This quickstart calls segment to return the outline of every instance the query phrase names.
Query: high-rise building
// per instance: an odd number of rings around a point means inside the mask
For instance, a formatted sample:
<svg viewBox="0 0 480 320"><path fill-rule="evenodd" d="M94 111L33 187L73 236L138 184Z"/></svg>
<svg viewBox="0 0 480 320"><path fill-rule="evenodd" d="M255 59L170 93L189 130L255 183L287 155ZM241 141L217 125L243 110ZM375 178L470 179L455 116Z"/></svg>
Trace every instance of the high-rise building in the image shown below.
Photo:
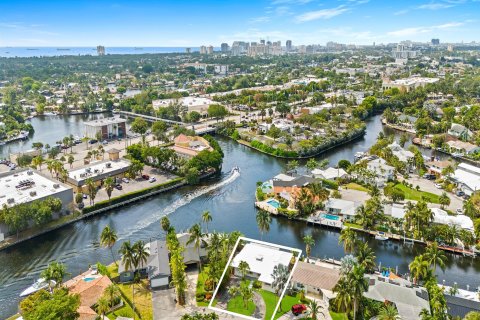
<svg viewBox="0 0 480 320"><path fill-rule="evenodd" d="M248 42L238 41L234 41L232 45L231 52L231 54L234 56L238 56L247 53L249 47L249 43Z"/></svg>
<svg viewBox="0 0 480 320"><path fill-rule="evenodd" d="M201 47L200 45L200 54L207 54L207 50L206 46L202 45Z"/></svg>
<svg viewBox="0 0 480 320"><path fill-rule="evenodd" d="M436 39L431 39L431 44L434 45L439 45L440 44L440 40L438 38Z"/></svg>
<svg viewBox="0 0 480 320"><path fill-rule="evenodd" d="M191 53L191 48L186 48L186 53L189 54Z"/></svg>
<svg viewBox="0 0 480 320"><path fill-rule="evenodd" d="M97 53L100 57L101 56L105 55L105 47L100 45L98 45L97 48Z"/></svg>
<svg viewBox="0 0 480 320"><path fill-rule="evenodd" d="M260 40L260 44L265 45L265 40Z"/></svg>
<svg viewBox="0 0 480 320"><path fill-rule="evenodd" d="M213 54L214 50L212 45L211 45L207 47L207 54Z"/></svg>
<svg viewBox="0 0 480 320"><path fill-rule="evenodd" d="M224 53L228 52L229 50L229 45L226 43L222 43L221 46L221 52Z"/></svg>
<svg viewBox="0 0 480 320"><path fill-rule="evenodd" d="M287 40L286 43L286 51L288 52L292 51L292 40Z"/></svg>
<svg viewBox="0 0 480 320"><path fill-rule="evenodd" d="M411 47L407 46L409 45L402 44L398 44L396 50L393 51L393 58L398 59L408 59L417 57L417 51L411 50Z"/></svg>

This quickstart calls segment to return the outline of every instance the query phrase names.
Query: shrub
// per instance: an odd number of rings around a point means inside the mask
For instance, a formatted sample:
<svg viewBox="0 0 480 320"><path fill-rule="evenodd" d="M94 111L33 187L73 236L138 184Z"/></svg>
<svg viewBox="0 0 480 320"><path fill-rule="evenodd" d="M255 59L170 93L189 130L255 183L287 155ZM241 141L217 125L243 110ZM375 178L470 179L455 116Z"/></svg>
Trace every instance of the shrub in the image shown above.
<svg viewBox="0 0 480 320"><path fill-rule="evenodd" d="M254 289L255 288L256 289L260 289L262 287L262 283L258 280L255 280L252 285Z"/></svg>
<svg viewBox="0 0 480 320"><path fill-rule="evenodd" d="M205 290L209 291L213 290L214 283L213 282L211 279L207 279L204 284L204 286Z"/></svg>
<svg viewBox="0 0 480 320"><path fill-rule="evenodd" d="M213 295L212 292L207 292L205 295L205 300L209 301L209 299L210 301Z"/></svg>
<svg viewBox="0 0 480 320"><path fill-rule="evenodd" d="M325 179L321 179L322 185L329 189L336 190L338 190L338 184L334 181Z"/></svg>

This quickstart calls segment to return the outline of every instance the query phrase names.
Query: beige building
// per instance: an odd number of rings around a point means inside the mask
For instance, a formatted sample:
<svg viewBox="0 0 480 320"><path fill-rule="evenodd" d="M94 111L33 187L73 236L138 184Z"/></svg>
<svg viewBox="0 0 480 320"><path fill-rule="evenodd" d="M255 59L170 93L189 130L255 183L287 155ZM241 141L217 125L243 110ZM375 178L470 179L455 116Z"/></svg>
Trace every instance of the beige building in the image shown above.
<svg viewBox="0 0 480 320"><path fill-rule="evenodd" d="M204 150L213 151L213 149L210 145L207 140L199 136L188 136L181 134L174 139L174 147L170 147L179 155L185 158L191 158L195 156L200 152Z"/></svg>

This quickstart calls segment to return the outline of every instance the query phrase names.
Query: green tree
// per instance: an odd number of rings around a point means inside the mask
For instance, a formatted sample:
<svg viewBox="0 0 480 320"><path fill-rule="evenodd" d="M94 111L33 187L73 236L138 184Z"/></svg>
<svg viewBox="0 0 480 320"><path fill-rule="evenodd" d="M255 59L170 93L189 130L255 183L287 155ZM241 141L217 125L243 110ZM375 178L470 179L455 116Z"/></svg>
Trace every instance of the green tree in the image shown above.
<svg viewBox="0 0 480 320"><path fill-rule="evenodd" d="M203 234L200 225L198 223L194 225L189 229L189 238L187 242L187 245L191 243L193 243L195 248L197 251L198 257L200 257L200 248L202 245L204 241L203 239L205 235ZM201 259L199 259L198 264L199 262L200 272L202 272L202 266Z"/></svg>
<svg viewBox="0 0 480 320"><path fill-rule="evenodd" d="M116 284L112 283L104 290L104 294L108 299L108 305L111 307L113 307L116 299L121 296L121 294L120 290Z"/></svg>
<svg viewBox="0 0 480 320"><path fill-rule="evenodd" d="M447 258L446 257L444 251L438 248L438 244L437 242L433 242L428 245L428 246L424 255L425 259L432 267L433 264L433 270L436 270L437 264L444 272L445 268L445 263Z"/></svg>
<svg viewBox="0 0 480 320"><path fill-rule="evenodd" d="M377 317L378 320L397 320L401 319L401 318L398 313L398 311L393 304L387 304L383 306L382 306Z"/></svg>
<svg viewBox="0 0 480 320"><path fill-rule="evenodd" d="M415 257L413 261L409 264L409 269L411 274L412 274L415 285L416 284L422 279L428 276L429 270L429 263L425 258L423 255L420 255Z"/></svg>
<svg viewBox="0 0 480 320"><path fill-rule="evenodd" d="M45 279L49 284L50 286L50 281L55 281L55 287L60 287L63 281L63 279L67 274L65 265L61 263L54 261L48 265L47 269L43 270L41 274L41 277Z"/></svg>
<svg viewBox="0 0 480 320"><path fill-rule="evenodd" d="M96 311L96 312L102 316L102 319L104 319L106 314L110 311L110 307L109 302L106 298L102 296L96 303L97 306Z"/></svg>
<svg viewBox="0 0 480 320"><path fill-rule="evenodd" d="M356 315L358 311L360 301L363 296L364 292L368 290L369 284L367 279L364 275L364 268L359 265L355 265L352 270L352 271L348 276L348 282L351 287L352 296L353 300L353 307L354 319L356 319Z"/></svg>
<svg viewBox="0 0 480 320"><path fill-rule="evenodd" d="M308 264L309 260L311 253L311 247L315 245L315 241L311 235L307 235L303 237L303 241L304 241L306 247L305 250L307 257L307 262Z"/></svg>
<svg viewBox="0 0 480 320"><path fill-rule="evenodd" d="M212 217L209 211L207 210L206 210L202 212L202 220L206 225L206 234L208 234L209 233L208 228L208 223L212 221Z"/></svg>
<svg viewBox="0 0 480 320"><path fill-rule="evenodd" d="M306 166L310 171L312 171L318 167L318 162L313 158L312 158L307 161Z"/></svg>
<svg viewBox="0 0 480 320"><path fill-rule="evenodd" d="M163 216L160 221L161 226L162 230L166 233L170 230L171 226L168 216Z"/></svg>
<svg viewBox="0 0 480 320"><path fill-rule="evenodd" d="M145 143L145 135L149 128L149 126L148 122L144 119L140 117L136 117L138 118L135 118L131 125L131 131L140 134L142 137L142 141L144 145Z"/></svg>
<svg viewBox="0 0 480 320"><path fill-rule="evenodd" d="M356 234L354 230L349 227L347 227L342 229L340 235L339 239L339 243L343 243L343 245L345 252L352 252L355 246L356 240Z"/></svg>
<svg viewBox="0 0 480 320"><path fill-rule="evenodd" d="M100 236L100 245L104 247L109 248L110 251L114 262L117 266L118 267L113 251L113 247L118 239L118 237L115 231L108 225L104 227Z"/></svg>
<svg viewBox="0 0 480 320"><path fill-rule="evenodd" d="M320 315L320 312L323 316L324 319L325 317L325 316L321 310L322 310L320 306L317 302L316 300L309 300L307 306L308 310L308 314L309 316L312 320L316 320L319 313Z"/></svg>
<svg viewBox="0 0 480 320"><path fill-rule="evenodd" d="M28 320L38 320L42 319L49 320L59 319L68 320L73 320L78 319L79 315L77 310L80 305L80 298L78 294L69 294L69 293L67 288L61 288L54 290L53 295L44 290L41 290L29 296L20 303L20 309L23 319Z"/></svg>
<svg viewBox="0 0 480 320"><path fill-rule="evenodd" d="M373 250L370 248L367 242L359 242L357 246L357 251L355 257L357 260L358 264L362 267L363 267L366 272L373 272L376 266L376 262L375 261L376 257Z"/></svg>
<svg viewBox="0 0 480 320"><path fill-rule="evenodd" d="M250 270L250 268L249 264L245 261L241 260L238 266L238 268L242 275L242 280L245 280L245 278L247 274Z"/></svg>
<svg viewBox="0 0 480 320"><path fill-rule="evenodd" d="M443 192L439 198L439 202L441 206L442 210L443 209L447 206L450 205L450 199L447 194L446 192Z"/></svg>
<svg viewBox="0 0 480 320"><path fill-rule="evenodd" d="M115 186L115 182L113 178L111 177L107 177L104 181L104 187L107 194L109 201L111 198L111 196Z"/></svg>
<svg viewBox="0 0 480 320"><path fill-rule="evenodd" d="M263 210L259 210L256 215L256 222L261 234L261 240L263 240L263 234L269 232L272 219L269 213Z"/></svg>
<svg viewBox="0 0 480 320"><path fill-rule="evenodd" d="M222 105L217 104L213 104L208 107L207 112L209 117L214 118L218 121L219 119L223 119L224 117L228 115L228 110Z"/></svg>
<svg viewBox="0 0 480 320"><path fill-rule="evenodd" d="M98 189L96 183L91 179L93 178L88 178L85 182L85 184L87 188L87 194L89 195L90 205L92 205L94 204L94 200L98 191Z"/></svg>

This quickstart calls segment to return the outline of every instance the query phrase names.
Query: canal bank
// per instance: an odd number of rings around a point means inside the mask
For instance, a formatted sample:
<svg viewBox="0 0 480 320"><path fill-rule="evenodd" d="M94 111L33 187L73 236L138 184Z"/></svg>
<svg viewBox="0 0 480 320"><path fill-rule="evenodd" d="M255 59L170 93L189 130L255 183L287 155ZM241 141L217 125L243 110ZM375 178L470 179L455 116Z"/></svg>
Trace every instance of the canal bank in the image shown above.
<svg viewBox="0 0 480 320"><path fill-rule="evenodd" d="M102 230L107 224L117 231L118 240L113 249L118 259L118 251L123 241L150 240L164 237L159 221L162 216L168 215L172 224L179 232L187 230L194 223L201 223L201 215L204 210L209 210L213 218L209 225L209 230L221 232L241 231L245 236L260 239L260 234L256 221L256 210L253 205L257 181L266 181L284 169L287 162L255 151L224 138L217 137L225 155L222 174L212 177L195 187L186 186L166 193L162 193L131 205L115 209L108 213L82 220L0 252L1 267L0 272L0 319L16 313L19 300L18 294L36 279L49 262L56 260L64 263L72 277L81 273L90 264L98 261L109 265L112 261L110 251L99 246L99 238ZM312 257L340 259L345 253L339 239L338 231L316 227L300 222L279 218L272 221L269 232L263 236L263 240L297 248L304 249L303 237L308 234L314 238L316 243L312 248ZM397 242L385 241L376 241L370 236L359 235L361 239L369 244L375 252L377 263L394 268L398 267L400 273L407 272L409 264L416 255L423 252L424 248L420 245L404 246ZM437 270L439 281L445 280L447 286L457 282L459 287L465 289L468 283L472 289L480 285L480 262L476 259L447 254L446 271ZM331 164L335 164L342 159L353 161L355 152L368 150L380 132L386 132L387 128L383 128L379 116L367 120L366 137L325 153L318 160L328 158ZM233 166L240 166L241 174L232 175L230 171ZM64 132L57 132L57 136L65 136Z"/></svg>

